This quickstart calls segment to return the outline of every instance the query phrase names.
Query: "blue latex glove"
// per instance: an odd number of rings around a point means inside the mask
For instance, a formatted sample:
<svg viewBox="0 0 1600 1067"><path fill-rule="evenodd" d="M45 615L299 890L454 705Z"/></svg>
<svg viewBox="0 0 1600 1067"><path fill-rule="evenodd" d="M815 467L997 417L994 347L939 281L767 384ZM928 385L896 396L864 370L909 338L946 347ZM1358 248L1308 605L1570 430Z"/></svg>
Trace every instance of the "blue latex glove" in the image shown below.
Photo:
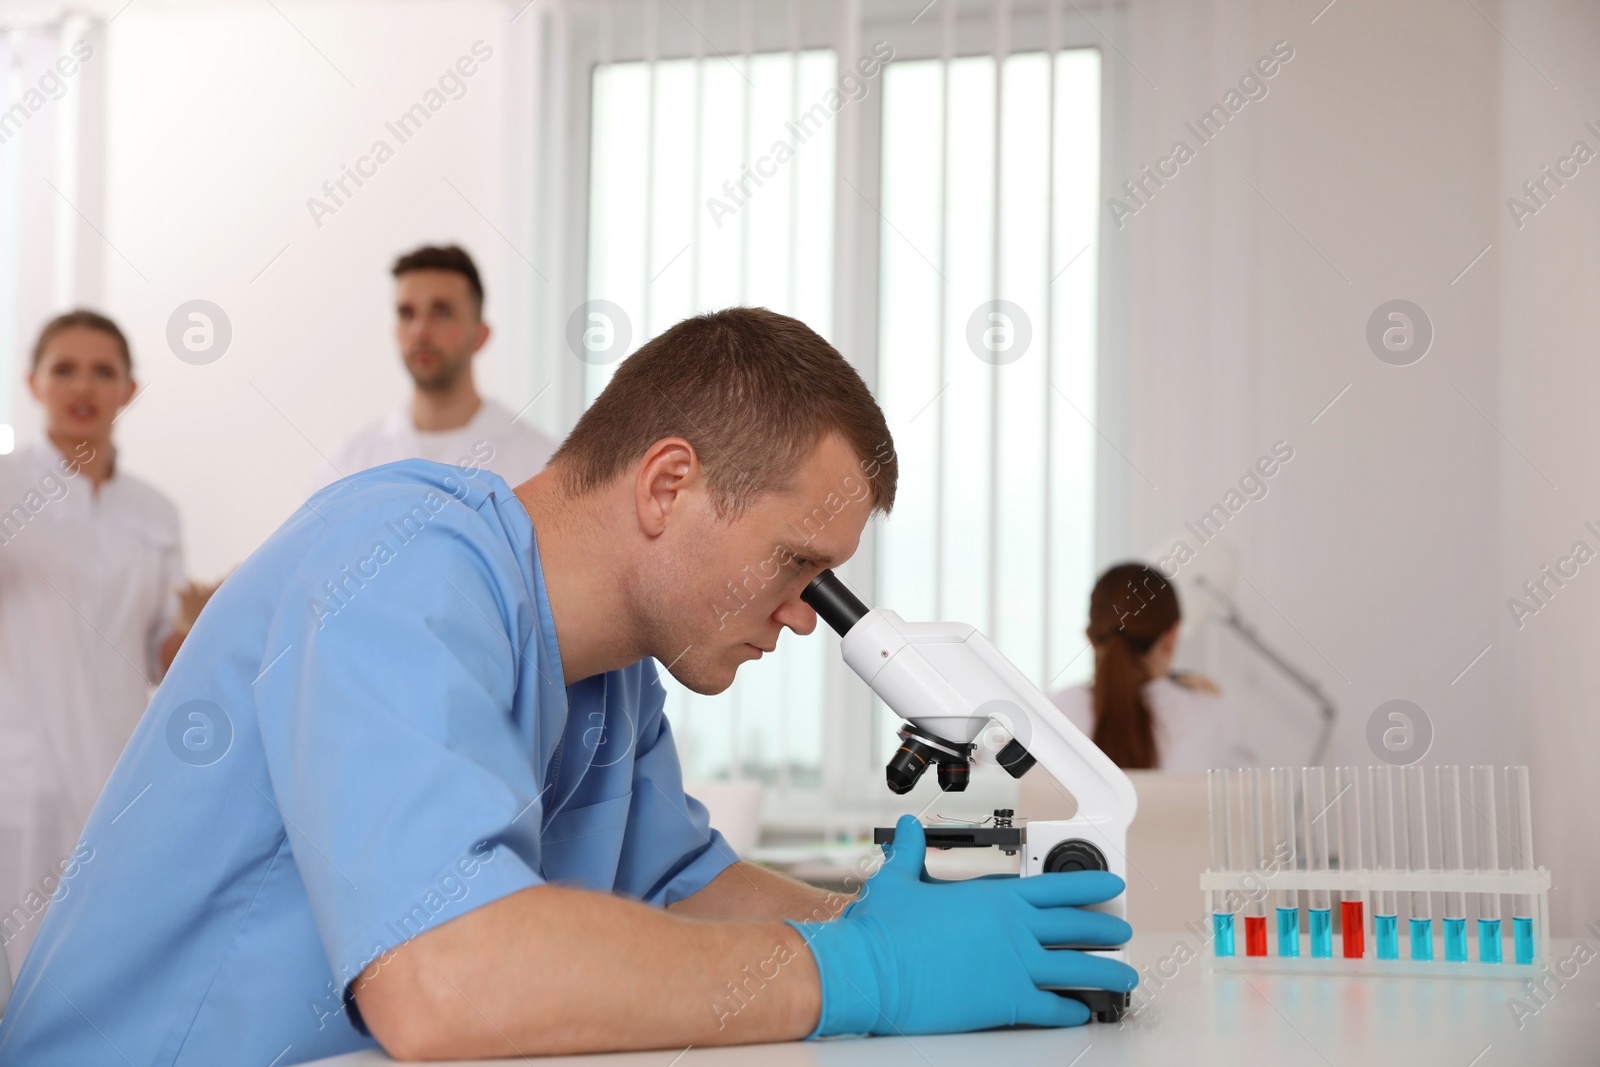
<svg viewBox="0 0 1600 1067"><path fill-rule="evenodd" d="M1114 947L1131 938L1131 926L1121 918L1075 906L1109 900L1124 890L1124 880L1108 872L1073 872L946 881L931 878L925 870L925 836L921 824L909 814L899 819L886 862L839 918L829 922L791 923L805 938L819 967L823 1005L814 1037L847 1034L918 1034L962 1032L1016 1024L1067 1026L1085 1023L1090 1013L1083 1003L1037 987L1042 985L1129 991L1138 983L1137 972L1123 963L1070 950L1049 950L1044 945L1071 944Z"/></svg>

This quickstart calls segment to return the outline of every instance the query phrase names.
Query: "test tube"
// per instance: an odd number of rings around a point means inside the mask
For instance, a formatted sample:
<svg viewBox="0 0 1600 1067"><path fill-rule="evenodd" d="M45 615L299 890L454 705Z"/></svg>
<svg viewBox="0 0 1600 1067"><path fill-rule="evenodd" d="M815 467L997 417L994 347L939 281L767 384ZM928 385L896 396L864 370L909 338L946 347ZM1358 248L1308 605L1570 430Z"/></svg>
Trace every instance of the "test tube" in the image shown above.
<svg viewBox="0 0 1600 1067"><path fill-rule="evenodd" d="M1424 768L1416 763L1403 769L1408 819L1409 869L1416 874L1430 870L1428 802ZM1431 894L1426 891L1413 891L1410 895L1410 918L1409 933L1412 960L1433 960L1433 949L1431 915Z"/></svg>
<svg viewBox="0 0 1600 1067"><path fill-rule="evenodd" d="M1321 766L1302 768L1303 806L1308 871L1326 874L1328 868L1328 820L1324 771ZM1332 958L1332 931L1330 893L1324 881L1320 888L1315 886L1308 891L1308 920L1312 958Z"/></svg>
<svg viewBox="0 0 1600 1067"><path fill-rule="evenodd" d="M1380 871L1393 873L1397 870L1396 831L1398 824L1395 808L1395 798L1390 765L1367 768L1371 803L1375 866ZM1392 960L1398 959L1397 893L1391 889L1377 891L1373 918L1376 958Z"/></svg>
<svg viewBox="0 0 1600 1067"><path fill-rule="evenodd" d="M1283 870L1293 870L1297 868L1295 777L1292 767L1272 768L1275 815L1274 858ZM1299 957L1299 902L1297 889L1277 890L1277 920L1279 957L1295 958Z"/></svg>
<svg viewBox="0 0 1600 1067"><path fill-rule="evenodd" d="M1436 791L1439 804L1439 829L1442 870L1458 876L1464 873L1461 795L1459 766L1452 765L1435 767ZM1443 923L1445 959L1450 962L1467 962L1467 945L1465 892L1443 893L1444 914Z"/></svg>
<svg viewBox="0 0 1600 1067"><path fill-rule="evenodd" d="M1266 854L1262 780L1259 768L1249 768L1245 770L1241 797L1244 807L1244 860L1258 879L1263 875L1263 859ZM1245 927L1246 956L1265 957L1268 953L1268 941L1266 911L1266 892L1253 886L1246 904Z"/></svg>
<svg viewBox="0 0 1600 1067"><path fill-rule="evenodd" d="M1514 847L1509 867L1516 872L1530 872L1534 870L1529 769L1525 766L1505 767L1507 810L1507 830ZM1516 893L1513 897L1513 939L1516 964L1532 964L1534 957L1534 895Z"/></svg>
<svg viewBox="0 0 1600 1067"><path fill-rule="evenodd" d="M1335 768L1333 809L1337 815L1339 868L1341 872L1358 871L1367 866L1364 852L1357 769L1351 765ZM1361 890L1348 888L1341 892L1341 923L1344 958L1357 959L1364 957L1365 927L1363 894Z"/></svg>
<svg viewBox="0 0 1600 1067"><path fill-rule="evenodd" d="M1212 769L1207 771L1210 838L1210 869L1214 872L1231 871L1231 824L1228 787L1230 770ZM1213 922L1214 952L1217 957L1231 957L1235 955L1234 932L1234 915L1228 905L1231 894L1212 890L1209 894Z"/></svg>
<svg viewBox="0 0 1600 1067"><path fill-rule="evenodd" d="M1472 765L1469 771L1472 789L1472 799L1476 816L1477 871L1493 873L1499 871L1498 852L1499 831L1496 814L1494 769L1490 766ZM1498 893L1480 893L1478 903L1479 962L1484 963L1501 963L1502 958L1500 898Z"/></svg>

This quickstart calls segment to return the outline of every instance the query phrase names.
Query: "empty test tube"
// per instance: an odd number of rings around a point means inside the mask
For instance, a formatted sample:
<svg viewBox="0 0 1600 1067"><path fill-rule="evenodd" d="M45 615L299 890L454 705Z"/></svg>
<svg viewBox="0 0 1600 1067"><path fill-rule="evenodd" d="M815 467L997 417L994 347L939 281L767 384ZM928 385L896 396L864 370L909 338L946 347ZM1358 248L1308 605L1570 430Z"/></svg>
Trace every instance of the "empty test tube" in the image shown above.
<svg viewBox="0 0 1600 1067"><path fill-rule="evenodd" d="M1308 871L1324 873L1328 871L1328 818L1324 770L1319 766L1302 768L1303 806ZM1325 883L1321 887L1308 890L1308 920L1312 958L1332 958L1332 931L1330 893Z"/></svg>
<svg viewBox="0 0 1600 1067"><path fill-rule="evenodd" d="M1470 770L1476 842L1477 870L1491 873L1499 870L1498 851L1499 829L1496 816L1495 778L1493 766L1473 765ZM1500 899L1498 893L1480 893L1478 903L1479 961L1483 963L1501 963L1502 959Z"/></svg>
<svg viewBox="0 0 1600 1067"><path fill-rule="evenodd" d="M1243 855L1245 863L1258 879L1263 876L1263 860L1266 853L1262 778L1259 768L1249 768L1244 771L1240 798L1243 806ZM1245 905L1245 950L1247 956L1265 957L1268 953L1268 942L1265 891L1258 881L1251 889Z"/></svg>
<svg viewBox="0 0 1600 1067"><path fill-rule="evenodd" d="M1525 766L1505 767L1506 797L1506 828L1513 851L1509 858L1509 869L1520 872L1534 870L1529 769ZM1532 964L1534 957L1534 897L1530 894L1514 894L1512 919L1515 962L1519 964Z"/></svg>
<svg viewBox="0 0 1600 1067"><path fill-rule="evenodd" d="M1210 865L1212 871L1232 871L1231 818L1228 787L1230 770L1212 769L1207 772L1210 837ZM1231 957L1235 955L1234 932L1234 918L1231 901L1235 894L1213 890L1210 894L1213 929L1214 954L1219 957Z"/></svg>
<svg viewBox="0 0 1600 1067"><path fill-rule="evenodd" d="M1436 791L1439 808L1439 836L1441 844L1441 863L1444 871L1456 875L1464 874L1461 792L1459 767L1452 765L1435 767ZM1466 893L1457 891L1443 893L1443 926L1445 959L1450 962L1467 962Z"/></svg>
<svg viewBox="0 0 1600 1067"><path fill-rule="evenodd" d="M1394 785L1390 765L1367 767L1368 774L1372 832L1376 870L1392 872L1397 870L1396 834L1397 824ZM1398 959L1397 894L1394 890L1381 890L1375 895L1373 920L1376 958L1392 960Z"/></svg>
<svg viewBox="0 0 1600 1067"><path fill-rule="evenodd" d="M1275 815L1274 857L1284 871L1298 868L1296 833L1297 827L1295 797L1296 777L1292 768L1279 767L1272 769ZM1299 902L1297 889L1277 890L1277 920L1279 957L1299 957Z"/></svg>
<svg viewBox="0 0 1600 1067"><path fill-rule="evenodd" d="M1363 847L1364 837L1362 832L1360 794L1357 769L1351 765L1335 768L1335 792L1330 817L1335 817L1338 830L1338 863L1340 871L1357 871L1369 866ZM1341 922L1343 957L1358 960L1364 956L1365 936L1364 904L1362 891L1348 888L1341 893Z"/></svg>
<svg viewBox="0 0 1600 1067"><path fill-rule="evenodd" d="M1409 870L1413 872L1427 872L1431 867L1429 851L1430 830L1428 814L1429 808L1424 768L1416 763L1403 769L1408 823ZM1431 893L1424 891L1410 893L1410 927L1411 959L1416 960L1433 960L1433 953L1431 910Z"/></svg>

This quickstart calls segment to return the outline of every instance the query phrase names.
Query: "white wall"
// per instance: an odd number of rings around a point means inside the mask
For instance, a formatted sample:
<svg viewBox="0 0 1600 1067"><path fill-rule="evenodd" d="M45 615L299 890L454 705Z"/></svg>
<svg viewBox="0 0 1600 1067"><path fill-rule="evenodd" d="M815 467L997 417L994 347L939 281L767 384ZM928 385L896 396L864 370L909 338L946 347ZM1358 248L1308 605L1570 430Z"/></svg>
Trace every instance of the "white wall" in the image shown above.
<svg viewBox="0 0 1600 1067"><path fill-rule="evenodd" d="M1296 54L1271 81L1267 98L1249 105L1143 210L1107 237L1130 245L1132 342L1126 383L1131 420L1128 454L1160 488L1129 480L1136 547L1162 543L1223 497L1255 460L1284 439L1295 455L1270 482L1270 496L1247 506L1227 527L1244 569L1236 599L1265 632L1322 681L1343 712L1331 758L1366 760L1365 714L1391 696L1413 699L1439 721L1434 754L1447 761L1489 757L1503 700L1503 660L1490 654L1454 687L1451 682L1493 636L1501 592L1496 575L1499 436L1451 386L1487 410L1494 407L1495 274L1481 265L1452 287L1451 280L1495 234L1495 96L1495 42L1434 4L1407 5L1407 13L1346 0L1318 21L1250 4L1142 4L1130 55L1161 88L1132 78L1134 108L1129 153L1135 164L1157 158L1184 129L1277 41L1287 40ZM1433 350L1420 363L1402 369L1379 362L1364 342L1367 317L1379 303L1398 296L1419 302L1436 323ZM1285 714L1305 706L1289 690L1271 688L1272 702ZM1318 413L1349 384L1352 388L1325 414Z"/></svg>
<svg viewBox="0 0 1600 1067"><path fill-rule="evenodd" d="M1502 427L1560 488L1530 476L1516 455L1500 458L1505 494L1498 519L1505 547L1497 583L1502 602L1580 539L1600 549L1600 539L1583 528L1586 521L1600 528L1600 452L1594 430L1594 398L1600 394L1600 368L1594 357L1600 310L1600 164L1592 161L1519 229L1502 201L1580 140L1600 152L1600 137L1583 127L1589 121L1600 127L1600 76L1593 61L1600 36L1600 9L1581 0L1566 0L1537 10L1506 4L1502 28L1560 89L1554 89L1515 55L1502 62L1498 114L1502 137L1495 251L1502 294L1497 379ZM1522 737L1534 774L1534 807L1544 855L1557 877L1554 927L1575 933L1600 918L1600 781L1593 760L1600 747L1600 676L1594 651L1600 628L1600 586L1591 563L1518 630L1503 606L1496 620L1496 651L1504 649L1511 686L1501 712L1508 732Z"/></svg>
<svg viewBox="0 0 1600 1067"><path fill-rule="evenodd" d="M1594 678L1583 652L1592 645L1600 594L1581 580L1518 633L1505 601L1581 536L1583 519L1600 519L1591 408L1599 164L1589 167L1519 234L1510 224L1505 198L1580 137L1600 149L1582 121L1599 117L1592 60L1600 35L1594 13L1574 4L1540 13L1478 4L1558 86L1557 92L1469 4L1340 1L1311 24L1320 6L1148 1L1136 4L1128 56L1160 89L1133 72L1129 154L1135 166L1154 159L1257 58L1283 39L1296 49L1262 101L1251 103L1121 230L1106 231L1130 256L1131 349L1124 377L1130 423L1120 447L1160 489L1124 477L1133 533L1128 546L1101 546L1109 557L1170 541L1280 438L1296 448L1263 502L1248 504L1226 529L1243 565L1237 600L1266 636L1319 679L1340 710L1328 762L1372 763L1365 725L1378 704L1401 697L1422 706L1435 731L1427 762L1532 763L1541 860L1555 868L1557 933L1595 917L1597 896ZM1311 749L1310 706L1226 634L1207 628L1187 651L1249 704L1253 739L1272 762L1303 763ZM1408 368L1380 363L1364 340L1368 315L1394 297L1416 301L1434 322L1433 350Z"/></svg>
<svg viewBox="0 0 1600 1067"><path fill-rule="evenodd" d="M139 375L147 390L117 429L130 469L147 474L178 501L184 519L190 570L200 577L218 576L252 550L299 503L318 452L403 401L410 387L391 340L391 263L396 255L423 242L459 241L473 253L485 277L487 319L500 331L478 358L479 387L519 411L538 390L536 360L513 359L536 273L522 257L532 249L507 221L527 215L511 198L514 152L505 128L519 106L509 95L511 10L499 3L349 3L231 6L132 7L109 27L110 98L106 235L124 256L106 256L106 304L132 336ZM211 366L191 366L172 357L164 340L167 317L178 304L198 296L221 305L234 325L231 349ZM445 105L404 144L385 129L480 39L494 52L465 83L466 95ZM305 202L382 137L396 152L337 212L316 225ZM547 394L524 417L554 429L553 395Z"/></svg>

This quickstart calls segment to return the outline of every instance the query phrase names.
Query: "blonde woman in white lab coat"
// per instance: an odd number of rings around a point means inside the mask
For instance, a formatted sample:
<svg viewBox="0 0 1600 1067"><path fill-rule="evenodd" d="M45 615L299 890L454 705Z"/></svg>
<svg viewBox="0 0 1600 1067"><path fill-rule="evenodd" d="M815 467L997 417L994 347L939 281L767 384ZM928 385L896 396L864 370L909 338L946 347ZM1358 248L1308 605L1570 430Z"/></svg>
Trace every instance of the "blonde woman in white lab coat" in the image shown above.
<svg viewBox="0 0 1600 1067"><path fill-rule="evenodd" d="M53 892L92 856L93 842L78 843L79 833L105 781L210 590L184 586L178 514L173 504L153 487L124 470L111 440L113 419L135 393L128 343L115 322L83 309L56 317L40 331L26 383L44 413L45 433L0 459L0 909L0 942L15 969Z"/></svg>
<svg viewBox="0 0 1600 1067"><path fill-rule="evenodd" d="M1238 718L1231 714L1216 685L1202 676L1171 672L1181 613L1176 591L1157 571L1142 564L1128 563L1112 567L1100 578L1091 594L1087 635L1096 655L1093 682L1057 691L1052 701L1121 768L1190 772L1255 764L1255 753L1244 741Z"/></svg>

